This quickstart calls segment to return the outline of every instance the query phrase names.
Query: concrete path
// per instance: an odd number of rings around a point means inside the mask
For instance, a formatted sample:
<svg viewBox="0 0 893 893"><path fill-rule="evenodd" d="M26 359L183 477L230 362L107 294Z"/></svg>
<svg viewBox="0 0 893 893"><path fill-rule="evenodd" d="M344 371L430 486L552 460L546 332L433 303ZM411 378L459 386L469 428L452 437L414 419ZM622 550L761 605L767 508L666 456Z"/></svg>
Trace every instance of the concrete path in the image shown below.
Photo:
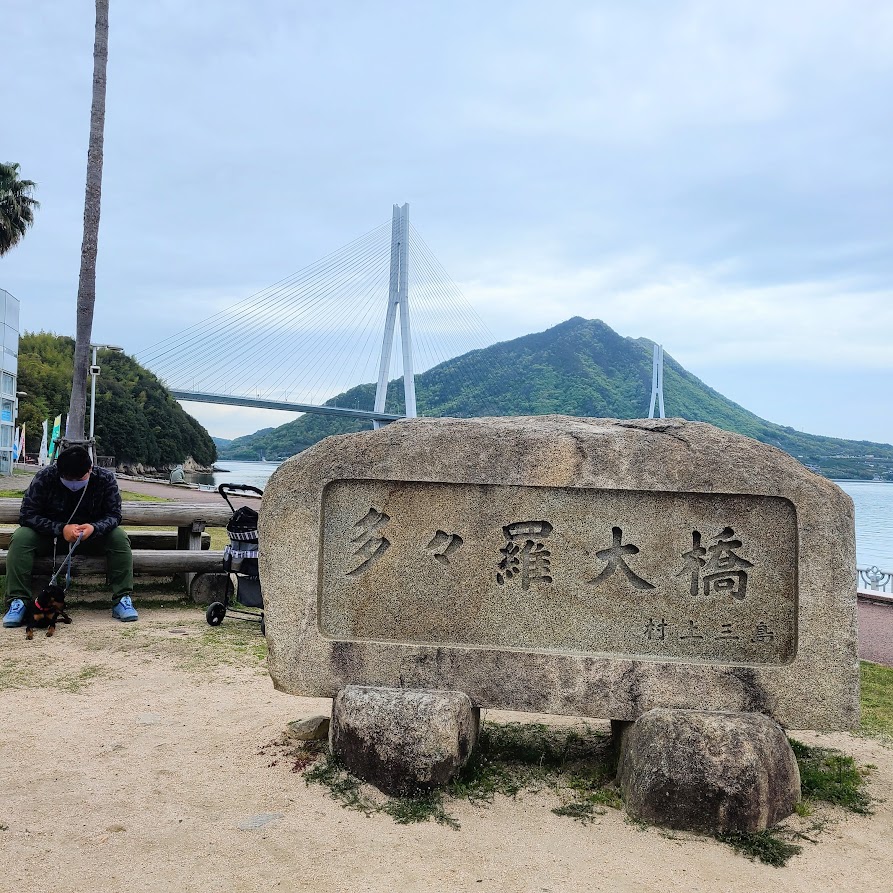
<svg viewBox="0 0 893 893"><path fill-rule="evenodd" d="M156 497L170 499L180 502L198 504L210 503L225 504L219 494L215 491L193 489L171 485L163 482L150 482L142 480L133 480L119 475L118 482L120 490ZM245 497L232 494L229 500L237 507L246 503L256 509L259 505L259 497Z"/></svg>
<svg viewBox="0 0 893 893"><path fill-rule="evenodd" d="M893 605L884 605L860 600L858 608L859 648L859 658L893 667Z"/></svg>

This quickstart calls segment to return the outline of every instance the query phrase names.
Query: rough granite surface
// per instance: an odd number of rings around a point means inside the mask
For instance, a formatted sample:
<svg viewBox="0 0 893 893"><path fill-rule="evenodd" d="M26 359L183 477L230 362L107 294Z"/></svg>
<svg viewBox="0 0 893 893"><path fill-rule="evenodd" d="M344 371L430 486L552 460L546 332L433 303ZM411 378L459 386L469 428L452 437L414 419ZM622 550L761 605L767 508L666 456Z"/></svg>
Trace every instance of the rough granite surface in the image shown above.
<svg viewBox="0 0 893 893"><path fill-rule="evenodd" d="M790 728L847 729L859 724L853 502L837 487L774 447L703 424L674 419L620 420L547 417L405 420L371 432L328 438L280 466L267 485L260 512L260 571L264 594L270 673L277 688L300 695L332 697L349 684L464 691L476 706L632 720L656 707L765 713Z"/></svg>
<svg viewBox="0 0 893 893"><path fill-rule="evenodd" d="M771 827L793 813L801 795L799 770L790 743L779 725L768 717L757 714L654 709L624 730L617 776L626 808L631 817L675 829L708 832L757 832Z"/></svg>
<svg viewBox="0 0 893 893"><path fill-rule="evenodd" d="M330 716L314 715L288 722L286 729L287 736L293 740L302 741L317 741L328 740L330 731Z"/></svg>
<svg viewBox="0 0 893 893"><path fill-rule="evenodd" d="M481 715L464 693L452 691L413 691L388 688L348 686L334 698L330 731L331 752L355 775L369 782L387 794L407 796L446 785L467 762L476 745Z"/></svg>

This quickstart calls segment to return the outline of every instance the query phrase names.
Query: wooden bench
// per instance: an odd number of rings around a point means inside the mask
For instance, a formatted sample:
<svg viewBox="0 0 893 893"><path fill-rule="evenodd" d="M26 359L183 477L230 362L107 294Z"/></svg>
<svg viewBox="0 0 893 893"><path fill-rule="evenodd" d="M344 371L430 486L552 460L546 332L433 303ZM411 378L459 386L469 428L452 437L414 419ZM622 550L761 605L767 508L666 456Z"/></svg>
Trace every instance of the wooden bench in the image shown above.
<svg viewBox="0 0 893 893"><path fill-rule="evenodd" d="M128 530L128 536L132 549L155 550L169 549L174 550L178 548L178 532L165 530ZM8 550L14 528L1 528L0 533L0 550ZM210 549L210 535L204 531L201 535L201 549L206 550Z"/></svg>
<svg viewBox="0 0 893 893"><path fill-rule="evenodd" d="M215 595L222 596L229 592L232 584L222 569L224 552L210 549L210 537L205 531L206 527L225 527L232 515L227 505L174 503L124 502L122 506L122 527L175 527L177 531L128 531L133 550L134 573L155 576L186 574L186 589L196 601L203 602ZM75 553L72 575L101 575L105 573L105 559L101 557L79 556ZM0 498L0 524L17 524L22 500L15 498ZM49 576L53 571L51 558L40 558L35 561L34 573L36 578ZM0 548L0 573L5 573L7 551ZM5 531L4 547L8 544L11 531Z"/></svg>

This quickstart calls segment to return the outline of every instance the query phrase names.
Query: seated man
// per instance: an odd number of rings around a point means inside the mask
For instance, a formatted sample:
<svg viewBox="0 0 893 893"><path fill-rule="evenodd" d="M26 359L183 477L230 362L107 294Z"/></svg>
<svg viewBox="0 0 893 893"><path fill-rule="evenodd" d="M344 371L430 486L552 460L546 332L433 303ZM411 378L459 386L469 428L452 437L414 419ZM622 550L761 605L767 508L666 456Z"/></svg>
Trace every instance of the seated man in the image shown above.
<svg viewBox="0 0 893 893"><path fill-rule="evenodd" d="M24 622L25 603L31 596L31 577L35 556L56 556L57 566L66 556L71 544L81 535L82 540L75 554L105 554L107 561L107 574L113 595L112 616L121 621L137 621L138 615L132 604L133 577L132 554L129 539L119 525L122 519L120 494L114 472L100 468L93 468L89 452L79 445L62 450L55 464L42 469L36 474L23 498L18 528L12 536L7 557L6 613L3 619L3 627L18 627Z"/></svg>

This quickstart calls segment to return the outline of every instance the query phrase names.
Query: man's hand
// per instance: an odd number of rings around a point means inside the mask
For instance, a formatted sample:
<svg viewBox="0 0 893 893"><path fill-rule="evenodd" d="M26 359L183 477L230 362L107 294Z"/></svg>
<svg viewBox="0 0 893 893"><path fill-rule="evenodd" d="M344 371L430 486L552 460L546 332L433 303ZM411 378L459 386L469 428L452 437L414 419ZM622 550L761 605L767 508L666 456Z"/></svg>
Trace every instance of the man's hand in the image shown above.
<svg viewBox="0 0 893 893"><path fill-rule="evenodd" d="M80 535L83 541L87 539L94 533L94 527L90 524L70 524L63 527L63 536L66 541L73 544Z"/></svg>

